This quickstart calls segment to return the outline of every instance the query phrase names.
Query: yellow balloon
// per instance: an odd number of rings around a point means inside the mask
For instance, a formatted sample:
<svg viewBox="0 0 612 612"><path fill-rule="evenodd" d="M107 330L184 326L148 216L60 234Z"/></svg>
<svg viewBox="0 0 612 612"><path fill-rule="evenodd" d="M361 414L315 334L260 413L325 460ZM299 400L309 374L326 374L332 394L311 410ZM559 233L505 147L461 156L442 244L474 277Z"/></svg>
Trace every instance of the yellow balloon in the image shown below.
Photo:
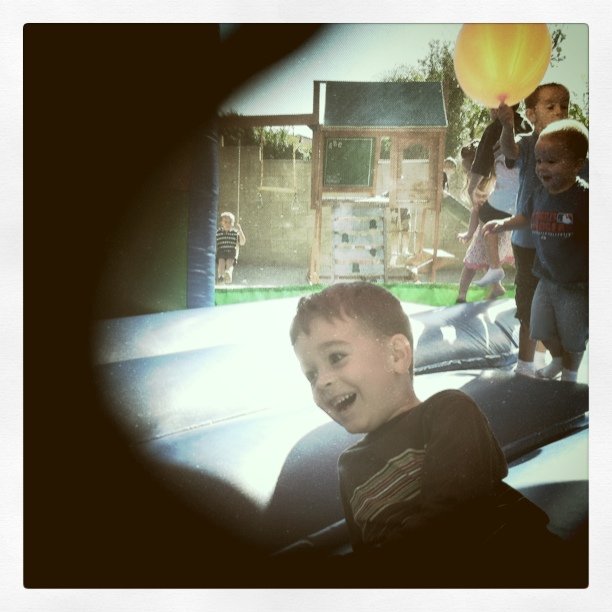
<svg viewBox="0 0 612 612"><path fill-rule="evenodd" d="M466 24L462 26L456 41L454 55L454 66L457 79L465 94L473 100L490 108L497 108L501 102L511 105L517 103L533 92L540 83L549 65L552 47L551 37L546 24L499 24Z"/></svg>

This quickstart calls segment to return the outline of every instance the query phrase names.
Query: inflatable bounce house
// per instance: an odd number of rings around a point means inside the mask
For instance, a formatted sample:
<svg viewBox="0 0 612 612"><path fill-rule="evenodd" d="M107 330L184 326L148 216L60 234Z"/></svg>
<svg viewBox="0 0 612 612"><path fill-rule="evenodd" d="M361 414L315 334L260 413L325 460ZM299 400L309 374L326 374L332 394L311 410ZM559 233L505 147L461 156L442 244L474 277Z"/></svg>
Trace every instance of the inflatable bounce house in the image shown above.
<svg viewBox="0 0 612 612"><path fill-rule="evenodd" d="M92 297L86 308L54 307L46 294L50 316L45 327L31 328L39 354L43 346L65 347L68 359L47 355L37 383L42 390L64 388L59 409L40 404L26 413L30 476L35 472L37 487L28 487L28 513L44 513L26 529L26 550L34 550L26 569L27 586L229 587L344 587L334 576L322 576L312 564L284 565L277 553L305 543L329 555L342 555L350 550L338 489L337 456L357 439L316 408L289 341L288 331L300 294L319 290L317 228L310 266L312 284L277 299L215 306L215 240L218 178L217 145L213 123L183 119L210 108L210 89L179 60L190 53L192 67L203 35L211 35L211 27L198 27L196 32L175 31L171 53L179 74L162 61L156 36L140 36L140 51L149 50L159 62L149 62L172 84L174 96L155 84L159 74L135 61L130 39L119 30L111 58L90 51L99 31L77 41L97 73L96 86L119 82L131 95L129 106L116 111L122 134L133 135L132 147L111 154L110 147L79 167L90 172L75 177L78 187L87 182L95 212L113 213L113 223L87 215L92 230L75 232L82 259L92 273L83 275L80 291ZM423 399L442 389L460 389L475 399L485 413L510 465L507 482L547 512L550 530L574 546L577 563L573 587L587 584L588 466L588 384L583 372L578 383L532 379L515 375L518 329L513 298L444 306L401 300L414 328L415 388ZM415 220L418 215L414 185L392 191L383 203L347 198L346 181L372 187L371 157L364 156L365 174L348 178L339 143L360 156L396 128L385 124L364 146L333 122L328 135L321 125L316 142L337 147L332 158L319 157L315 212L325 205L350 208L357 223L361 208L378 207L396 231L405 208ZM197 167L179 222L161 205L147 217L142 206L128 213L104 181L91 193L91 171L101 172L105 159L117 177L124 177L121 202L136 198L139 185L161 166L163 138L177 132L184 138L195 132L192 163ZM142 239L136 263L116 227L135 226L137 218L150 224L137 235L149 237L161 228L187 237L187 248L172 261L187 271L178 290L185 299L183 308L166 308L170 268L157 265L173 243ZM219 76L218 99L256 68L248 54L233 58L234 46L257 42L246 30L224 48L234 83ZM431 105L433 131L417 129L421 144L429 148L432 176L442 170L444 111ZM437 187L429 213L419 209L434 224L409 265L436 264L440 256L434 236L441 195ZM363 276L362 261L345 261L340 229L334 280ZM393 280L398 264L374 252L371 283ZM145 285L137 272L148 266L146 277L167 285L143 309L138 304ZM294 35L277 38L279 55L313 33L287 26ZM340 106L354 85L329 84L328 97ZM102 113L95 136L104 144L117 129ZM415 136L410 132L399 140L393 158L400 172L402 147ZM436 85L426 91L409 88L412 94L440 98ZM120 253L131 274L112 269ZM171 111L173 122L155 127L155 119ZM530 586L550 586L545 570ZM78 344L70 344L68 330L81 330ZM350 116L362 127L366 123L352 107ZM361 85L360 95L373 95L373 89ZM381 243L402 238L392 231ZM63 562L52 563L52 550ZM115 72L103 69L112 60Z"/></svg>

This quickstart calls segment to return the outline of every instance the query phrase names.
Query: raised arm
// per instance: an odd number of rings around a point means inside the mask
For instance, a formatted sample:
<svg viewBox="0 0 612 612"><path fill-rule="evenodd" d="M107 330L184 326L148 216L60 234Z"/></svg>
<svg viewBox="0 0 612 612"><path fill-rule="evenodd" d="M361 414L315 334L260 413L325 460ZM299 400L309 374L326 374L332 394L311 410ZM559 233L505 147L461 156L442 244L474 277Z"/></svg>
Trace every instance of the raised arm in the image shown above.
<svg viewBox="0 0 612 612"><path fill-rule="evenodd" d="M516 160L519 156L519 147L515 140L514 121L514 112L512 108L502 103L497 110L497 116L502 125L502 130L500 138L500 145L501 151L507 160Z"/></svg>

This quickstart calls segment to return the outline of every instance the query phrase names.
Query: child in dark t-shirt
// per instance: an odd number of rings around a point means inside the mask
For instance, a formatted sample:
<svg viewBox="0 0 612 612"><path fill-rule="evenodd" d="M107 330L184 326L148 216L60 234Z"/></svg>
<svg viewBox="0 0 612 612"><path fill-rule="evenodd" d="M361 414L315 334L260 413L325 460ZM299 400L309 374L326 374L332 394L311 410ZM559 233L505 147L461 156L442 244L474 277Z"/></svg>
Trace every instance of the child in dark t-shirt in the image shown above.
<svg viewBox="0 0 612 612"><path fill-rule="evenodd" d="M542 341L552 354L560 354L557 358L562 380L575 382L588 339L588 235L589 185L578 176L587 160L588 146L588 130L576 120L565 119L551 123L540 132L535 147L536 174L541 183L519 207L516 215L504 220L491 221L484 226L483 233L494 233L525 227L531 228L537 256L534 261L533 273L539 280L533 299L530 324L531 338Z"/></svg>
<svg viewBox="0 0 612 612"><path fill-rule="evenodd" d="M290 333L296 355L312 390L315 403L349 432L366 434L362 440L342 453L339 459L340 489L353 550L358 558L376 560L377 571L398 554L405 560L401 571L415 570L441 572L440 584L448 584L459 560L478 559L489 564L504 549L526 539L535 544L546 534L547 515L502 481L508 472L505 458L483 413L469 396L458 390L443 391L422 402L414 393L412 335L409 321L399 301L383 287L365 282L338 283L300 300Z"/></svg>

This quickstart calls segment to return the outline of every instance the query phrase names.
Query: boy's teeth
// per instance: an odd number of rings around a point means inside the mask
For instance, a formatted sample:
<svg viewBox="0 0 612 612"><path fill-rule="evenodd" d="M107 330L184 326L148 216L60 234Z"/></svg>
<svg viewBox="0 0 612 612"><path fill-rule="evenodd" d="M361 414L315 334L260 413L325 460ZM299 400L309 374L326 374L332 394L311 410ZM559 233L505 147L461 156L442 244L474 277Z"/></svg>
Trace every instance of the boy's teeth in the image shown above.
<svg viewBox="0 0 612 612"><path fill-rule="evenodd" d="M335 400L334 405L335 408L350 398L352 394L347 394Z"/></svg>

